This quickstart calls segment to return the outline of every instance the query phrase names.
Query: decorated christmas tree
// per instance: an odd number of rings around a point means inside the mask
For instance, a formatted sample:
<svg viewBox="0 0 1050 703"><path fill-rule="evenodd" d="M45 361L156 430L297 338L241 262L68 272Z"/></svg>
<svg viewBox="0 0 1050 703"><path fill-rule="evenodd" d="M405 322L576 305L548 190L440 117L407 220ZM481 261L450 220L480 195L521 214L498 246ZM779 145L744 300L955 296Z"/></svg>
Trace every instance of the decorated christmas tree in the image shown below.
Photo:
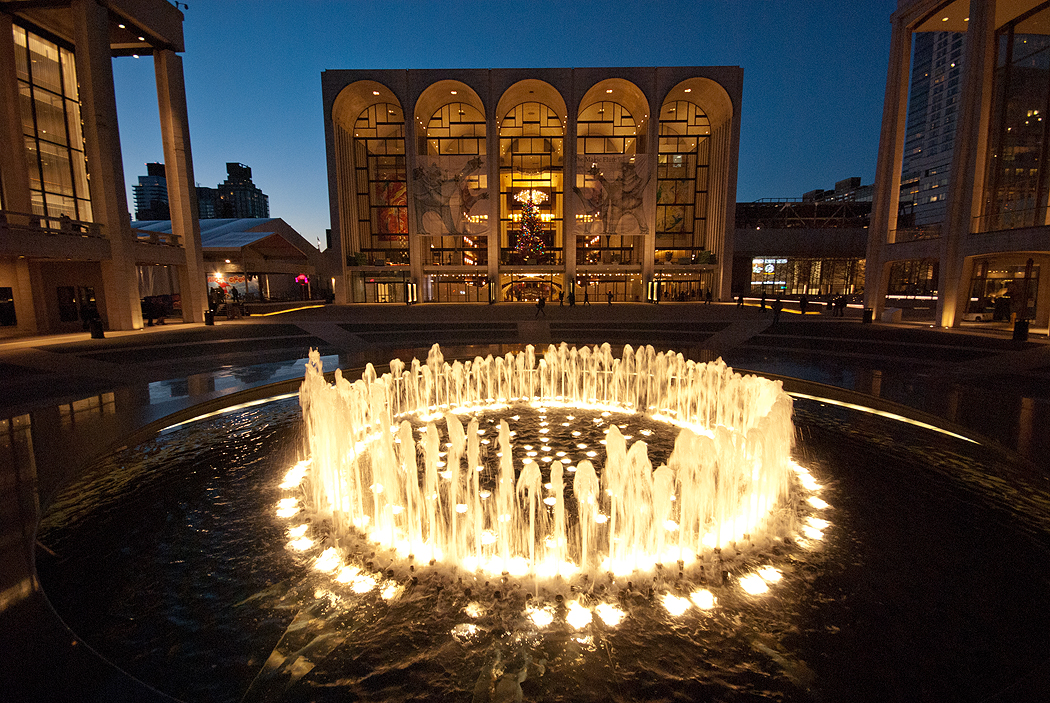
<svg viewBox="0 0 1050 703"><path fill-rule="evenodd" d="M544 252L541 225L537 206L547 200L547 195L541 191L535 190L525 190L520 192L515 196L516 200L522 203L523 209L520 229L517 241L517 250L526 258L537 258Z"/></svg>

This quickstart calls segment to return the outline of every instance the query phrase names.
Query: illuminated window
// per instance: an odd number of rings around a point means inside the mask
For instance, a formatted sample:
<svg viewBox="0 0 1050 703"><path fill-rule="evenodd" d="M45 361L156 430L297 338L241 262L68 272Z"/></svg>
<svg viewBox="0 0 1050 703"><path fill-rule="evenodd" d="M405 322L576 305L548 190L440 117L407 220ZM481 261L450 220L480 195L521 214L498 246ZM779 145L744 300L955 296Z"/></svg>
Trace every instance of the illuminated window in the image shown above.
<svg viewBox="0 0 1050 703"><path fill-rule="evenodd" d="M708 117L696 104L686 101L668 101L661 107L656 208L656 259L668 258L692 262L707 246L706 225L709 157L711 128Z"/></svg>
<svg viewBox="0 0 1050 703"><path fill-rule="evenodd" d="M14 48L21 117L33 212L38 215L56 218L65 215L75 220L92 221L92 214L74 57L73 52L18 26L14 26Z"/></svg>
<svg viewBox="0 0 1050 703"><path fill-rule="evenodd" d="M358 229L361 252L367 256L367 263L377 264L388 263L408 264L408 228L407 183L403 114L399 106L386 103L377 103L365 109L354 124L354 142Z"/></svg>
<svg viewBox="0 0 1050 703"><path fill-rule="evenodd" d="M538 102L526 102L510 108L500 125L500 237L501 261L505 264L560 264L562 259L563 146L564 127L561 119L549 106ZM538 208L544 247L543 254L528 258L516 249L523 205L514 196L525 190L538 190L548 197Z"/></svg>

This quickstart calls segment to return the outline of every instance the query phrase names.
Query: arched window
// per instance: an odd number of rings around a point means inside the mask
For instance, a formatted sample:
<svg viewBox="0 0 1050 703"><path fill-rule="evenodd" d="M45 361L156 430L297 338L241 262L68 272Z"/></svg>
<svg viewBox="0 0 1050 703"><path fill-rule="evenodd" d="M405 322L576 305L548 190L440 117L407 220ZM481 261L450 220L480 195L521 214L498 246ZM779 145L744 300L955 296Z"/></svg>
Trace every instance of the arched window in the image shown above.
<svg viewBox="0 0 1050 703"><path fill-rule="evenodd" d="M387 103L377 103L366 108L356 120L354 127L355 180L356 184L358 231L361 254L365 256L369 264L395 263L408 265L408 220L406 166L403 113L399 106Z"/></svg>
<svg viewBox="0 0 1050 703"><path fill-rule="evenodd" d="M577 164L574 191L578 199L576 211L576 256L578 265L597 264L638 264L643 243L638 236L648 231L642 198L648 182L647 162L634 158L639 145L637 122L626 107L614 101L601 101L590 104L580 112L577 122Z"/></svg>
<svg viewBox="0 0 1050 703"><path fill-rule="evenodd" d="M501 263L513 265L560 264L562 259L563 138L564 130L562 121L550 107L540 102L523 102L509 110L500 125L500 233ZM519 198L525 192L538 193L535 204L543 250L539 253L522 246L521 231L526 208Z"/></svg>
<svg viewBox="0 0 1050 703"><path fill-rule="evenodd" d="M616 102L605 101L592 104L580 112L577 121L577 155L593 154L635 154L637 145L637 126L633 117L625 107Z"/></svg>
<svg viewBox="0 0 1050 703"><path fill-rule="evenodd" d="M425 132L427 146L419 151L431 156L464 154L473 155L484 155L486 151L486 125L484 115L474 107L465 103L458 102L445 105L437 110L427 124Z"/></svg>
<svg viewBox="0 0 1050 703"><path fill-rule="evenodd" d="M419 138L419 157L414 176L415 209L417 221L416 231L422 238L425 266L487 266L488 191L487 172L484 157L486 153L486 124L484 114L473 106L462 102L452 102L441 107L431 116ZM446 295L439 291L438 299L446 300ZM465 285L464 280L456 279L455 283Z"/></svg>
<svg viewBox="0 0 1050 703"><path fill-rule="evenodd" d="M657 183L656 224L656 260L675 260L681 263L703 263L707 242L706 222L708 193L708 174L711 126L708 117L698 105L687 101L668 101L661 108L659 127L659 149Z"/></svg>

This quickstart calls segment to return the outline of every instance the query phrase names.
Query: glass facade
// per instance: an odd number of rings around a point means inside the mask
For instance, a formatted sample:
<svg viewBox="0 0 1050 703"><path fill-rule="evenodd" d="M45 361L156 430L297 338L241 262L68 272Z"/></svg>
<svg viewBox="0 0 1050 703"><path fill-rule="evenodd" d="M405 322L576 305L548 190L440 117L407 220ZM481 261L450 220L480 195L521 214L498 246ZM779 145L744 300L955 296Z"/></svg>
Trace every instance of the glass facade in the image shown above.
<svg viewBox="0 0 1050 703"><path fill-rule="evenodd" d="M1050 223L1048 216L1048 136L1050 108L1050 3L1043 4L1002 27L996 35L997 58L994 76L988 163L983 217L979 227L980 231L995 231Z"/></svg>
<svg viewBox="0 0 1050 703"><path fill-rule="evenodd" d="M406 163L403 113L399 106L386 103L377 103L366 108L357 119L354 128L355 173L359 245L357 265L409 264L408 237L407 167Z"/></svg>
<svg viewBox="0 0 1050 703"><path fill-rule="evenodd" d="M644 158L636 159L636 154L644 154L635 119L623 105L610 101L592 103L580 111L577 121L577 162L575 192L579 198L581 206L576 215L576 261L578 265L599 264L635 265L640 263L646 220L641 193L633 193L632 188L641 192L646 183Z"/></svg>
<svg viewBox="0 0 1050 703"><path fill-rule="evenodd" d="M14 29L15 60L27 170L29 178L33 213L43 217L56 218L62 215L81 221L92 222L92 214L74 57L72 51L16 25Z"/></svg>
<svg viewBox="0 0 1050 703"><path fill-rule="evenodd" d="M486 125L484 115L472 105L454 101L439 108L430 119L419 139L420 162L414 172L420 195L416 200L418 227L422 240L425 266L469 266L486 267L488 260L488 176L485 169L486 143ZM469 299L474 278L460 278L460 287L448 294L453 301Z"/></svg>
<svg viewBox="0 0 1050 703"><path fill-rule="evenodd" d="M975 262L973 278L970 283L970 294L964 318L980 321L1013 321L1017 319L1034 319L1036 310L1040 268L1037 264L1029 267L1023 256L1001 256Z"/></svg>
<svg viewBox="0 0 1050 703"><path fill-rule="evenodd" d="M668 101L661 108L659 130L659 149L656 206L656 260L678 263L701 263L701 253L707 249L706 226L710 137L711 127L707 116L695 103L684 101Z"/></svg>
<svg viewBox="0 0 1050 703"><path fill-rule="evenodd" d="M898 217L898 241L905 241L912 234L900 232L901 228L910 228L942 222L946 211L946 199L960 96L965 34L952 32L924 32L915 35L912 60L912 75L902 167L900 199L903 211Z"/></svg>
<svg viewBox="0 0 1050 703"><path fill-rule="evenodd" d="M860 293L864 286L864 260L851 258L768 257L754 257L751 264L750 292L787 295L813 295L817 296L838 295L852 295Z"/></svg>
<svg viewBox="0 0 1050 703"><path fill-rule="evenodd" d="M563 198L564 127L562 119L547 105L537 102L524 102L510 109L500 124L500 251L501 265L557 265L562 263L563 232L562 228ZM516 198L522 191L540 191L546 198L537 205L543 250L538 256L518 249L524 205Z"/></svg>

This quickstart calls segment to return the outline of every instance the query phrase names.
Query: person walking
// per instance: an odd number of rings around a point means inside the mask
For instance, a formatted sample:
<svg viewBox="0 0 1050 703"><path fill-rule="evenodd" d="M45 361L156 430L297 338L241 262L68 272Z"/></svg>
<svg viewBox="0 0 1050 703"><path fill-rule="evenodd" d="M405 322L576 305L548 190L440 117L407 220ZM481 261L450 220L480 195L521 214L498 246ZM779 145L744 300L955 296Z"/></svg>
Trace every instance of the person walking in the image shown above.
<svg viewBox="0 0 1050 703"><path fill-rule="evenodd" d="M558 294L559 306L563 306L564 296L564 291L560 290Z"/></svg>
<svg viewBox="0 0 1050 703"><path fill-rule="evenodd" d="M713 297L712 291L709 287L705 293L705 305L709 305L712 303Z"/></svg>
<svg viewBox="0 0 1050 703"><path fill-rule="evenodd" d="M584 304L589 306L590 305L589 296L589 289L585 288Z"/></svg>
<svg viewBox="0 0 1050 703"><path fill-rule="evenodd" d="M808 298L806 295L802 295L799 300L800 315L805 315L808 305Z"/></svg>
<svg viewBox="0 0 1050 703"><path fill-rule="evenodd" d="M766 294L764 290L763 290L761 294L760 302L761 308L763 311L766 307Z"/></svg>
<svg viewBox="0 0 1050 703"><path fill-rule="evenodd" d="M545 299L542 295L538 299L536 304L537 310L535 317L539 317L541 315L545 317Z"/></svg>
<svg viewBox="0 0 1050 703"><path fill-rule="evenodd" d="M773 313L773 324L775 325L778 323L783 306L782 301L780 296L778 295L775 299L771 305L771 309Z"/></svg>
<svg viewBox="0 0 1050 703"><path fill-rule="evenodd" d="M612 291L607 291L607 296L608 304L610 307L613 303L613 299L614 295Z"/></svg>

